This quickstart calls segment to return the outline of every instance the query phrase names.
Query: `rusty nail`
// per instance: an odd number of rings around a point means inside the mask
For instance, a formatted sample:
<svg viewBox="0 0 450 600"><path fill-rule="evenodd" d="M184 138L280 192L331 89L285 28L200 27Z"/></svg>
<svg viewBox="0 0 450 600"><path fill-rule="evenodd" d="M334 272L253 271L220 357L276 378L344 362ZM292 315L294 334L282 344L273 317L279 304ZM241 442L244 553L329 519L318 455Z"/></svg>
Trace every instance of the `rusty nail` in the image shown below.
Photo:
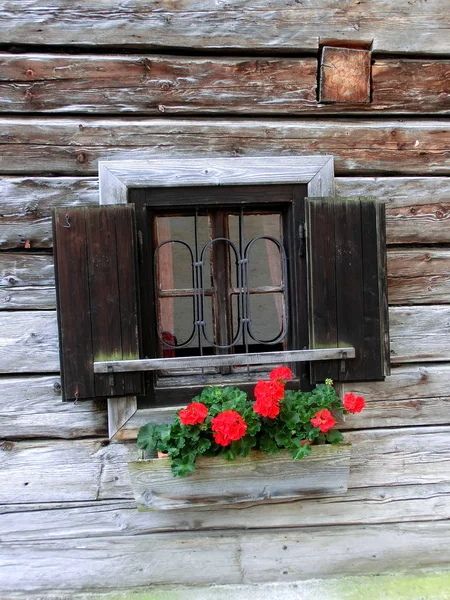
<svg viewBox="0 0 450 600"><path fill-rule="evenodd" d="M32 94L31 90L27 90L24 95L27 100L31 100L33 97L33 92Z"/></svg>
<svg viewBox="0 0 450 600"><path fill-rule="evenodd" d="M76 158L77 162L82 163L86 162L86 156L84 152L80 152L77 156Z"/></svg>

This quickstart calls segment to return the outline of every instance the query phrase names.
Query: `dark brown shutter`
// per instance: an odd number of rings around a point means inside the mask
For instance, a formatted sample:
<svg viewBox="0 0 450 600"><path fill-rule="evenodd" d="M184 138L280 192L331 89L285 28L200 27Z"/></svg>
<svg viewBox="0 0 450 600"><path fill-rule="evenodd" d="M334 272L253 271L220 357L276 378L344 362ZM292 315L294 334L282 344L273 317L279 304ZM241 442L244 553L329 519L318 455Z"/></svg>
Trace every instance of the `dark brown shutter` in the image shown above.
<svg viewBox="0 0 450 600"><path fill-rule="evenodd" d="M358 197L354 198L306 198L306 223L308 243L307 259L308 263L310 348L323 348L353 346L356 352L356 358L344 361L320 362L312 364L313 381L322 381L328 377L338 381L382 380L388 373L389 350L386 273L385 205L373 198Z"/></svg>
<svg viewBox="0 0 450 600"><path fill-rule="evenodd" d="M63 399L68 400L132 395L142 393L141 374L93 375L93 361L100 361L139 358L139 345L134 205L65 209L55 209L53 216L53 226L58 319Z"/></svg>

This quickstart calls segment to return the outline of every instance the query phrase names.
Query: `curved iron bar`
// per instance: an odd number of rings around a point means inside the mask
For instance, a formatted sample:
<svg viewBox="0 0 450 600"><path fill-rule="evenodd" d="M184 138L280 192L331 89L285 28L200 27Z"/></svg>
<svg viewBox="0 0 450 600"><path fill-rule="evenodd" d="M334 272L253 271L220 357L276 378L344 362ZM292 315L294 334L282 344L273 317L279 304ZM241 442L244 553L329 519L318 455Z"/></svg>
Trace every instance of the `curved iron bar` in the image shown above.
<svg viewBox="0 0 450 600"><path fill-rule="evenodd" d="M188 243L181 240L171 239L161 242L155 249L154 254L155 264L157 259L157 254L161 247L166 244L173 243L179 243L183 245L188 248L191 257L192 279L193 288L195 289L194 259L194 255L192 249ZM193 300L193 306L194 320L192 333L186 342L179 344L180 343L170 344L163 340L160 334L159 328L157 326L157 337L165 347L174 348L182 348L187 346L191 342L194 337L196 333L195 318L196 307L194 297ZM155 298L158 298L157 283L157 279L155 278L154 286L155 288Z"/></svg>
<svg viewBox="0 0 450 600"><path fill-rule="evenodd" d="M246 327L248 335L256 342L262 344L274 345L284 340L288 332L288 303L286 291L287 275L286 254L283 245L278 239L271 236L259 236L254 238L246 245L244 253L244 259L246 259L245 267L246 271L246 288L249 289L248 273L249 255L251 249L254 243L260 240L268 240L272 242L277 246L280 253L280 257L282 269L282 274L281 285L283 296L283 300L282 325L280 333L271 340L262 340L255 336L252 329L252 313L249 298L250 295L247 290L246 321Z"/></svg>
<svg viewBox="0 0 450 600"><path fill-rule="evenodd" d="M228 243L234 251L236 259L236 265L238 268L241 260L240 253L235 244L227 238L219 237L221 238L216 238L207 242L202 249L200 259L203 268L204 262L204 256L206 251L216 242L220 242L220 241ZM231 344L223 345L217 344L208 339L206 332L203 317L201 325L204 338L214 347L220 349L228 349L234 346L241 337L242 324L240 319L238 319L238 327L236 335L233 338ZM242 295L242 290L240 272L239 268L236 269L237 282L237 286L239 290L239 295ZM203 284L201 287L202 299L202 304L204 307L204 299L205 297Z"/></svg>

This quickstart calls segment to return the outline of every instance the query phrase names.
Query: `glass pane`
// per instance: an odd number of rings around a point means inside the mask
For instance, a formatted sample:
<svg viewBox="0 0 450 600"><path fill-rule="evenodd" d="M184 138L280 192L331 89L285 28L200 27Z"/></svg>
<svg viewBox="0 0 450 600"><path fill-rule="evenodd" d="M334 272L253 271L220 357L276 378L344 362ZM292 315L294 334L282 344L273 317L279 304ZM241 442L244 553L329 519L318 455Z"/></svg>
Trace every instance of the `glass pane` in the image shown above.
<svg viewBox="0 0 450 600"><path fill-rule="evenodd" d="M159 310L158 329L160 338L171 347L176 347L181 346L187 343L194 333L194 297L171 297L169 298L159 298ZM189 345L193 344L191 339Z"/></svg>
<svg viewBox="0 0 450 600"><path fill-rule="evenodd" d="M156 254L157 277L159 289L163 290L176 289L192 289L192 263L196 256L195 223L195 216L166 216L162 217L156 217L157 245L168 240L177 240L176 242L168 243L159 248ZM198 216L197 222L198 253L210 238L209 221L208 216Z"/></svg>
<svg viewBox="0 0 450 600"><path fill-rule="evenodd" d="M250 330L254 338L256 338L256 342L267 342L276 339L283 332L283 319L282 321L284 297L282 293L276 293L272 294L254 294L250 295L250 305L251 317ZM254 339L251 343L255 343Z"/></svg>
<svg viewBox="0 0 450 600"><path fill-rule="evenodd" d="M240 219L238 215L229 215L229 237L240 249L243 257L246 246L253 240L261 236L267 236L282 240L281 221L281 214L244 214L242 221L242 232L239 231L239 223ZM252 286L280 285L281 277L281 266L280 253L276 244L269 240L259 240L253 243L249 251L249 275L252 280ZM232 287L238 286L234 266L232 262Z"/></svg>

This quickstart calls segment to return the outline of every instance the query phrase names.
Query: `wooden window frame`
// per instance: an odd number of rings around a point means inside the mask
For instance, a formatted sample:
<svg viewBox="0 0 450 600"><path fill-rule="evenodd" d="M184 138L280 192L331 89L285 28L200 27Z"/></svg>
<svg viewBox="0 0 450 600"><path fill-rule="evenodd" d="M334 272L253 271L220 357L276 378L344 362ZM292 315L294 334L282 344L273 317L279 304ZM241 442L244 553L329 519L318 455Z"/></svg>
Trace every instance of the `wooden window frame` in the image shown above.
<svg viewBox="0 0 450 600"><path fill-rule="evenodd" d="M100 205L128 204L129 200L129 189L136 188L240 185L282 184L304 184L306 188L308 197L327 197L334 196L334 164L333 157L328 155L302 155L283 157L278 156L218 158L211 157L195 158L162 158L145 160L115 161L99 161L99 179ZM178 407L138 409L136 396L108 399L108 428L110 440L134 440L141 425L147 422L159 422L170 421Z"/></svg>

